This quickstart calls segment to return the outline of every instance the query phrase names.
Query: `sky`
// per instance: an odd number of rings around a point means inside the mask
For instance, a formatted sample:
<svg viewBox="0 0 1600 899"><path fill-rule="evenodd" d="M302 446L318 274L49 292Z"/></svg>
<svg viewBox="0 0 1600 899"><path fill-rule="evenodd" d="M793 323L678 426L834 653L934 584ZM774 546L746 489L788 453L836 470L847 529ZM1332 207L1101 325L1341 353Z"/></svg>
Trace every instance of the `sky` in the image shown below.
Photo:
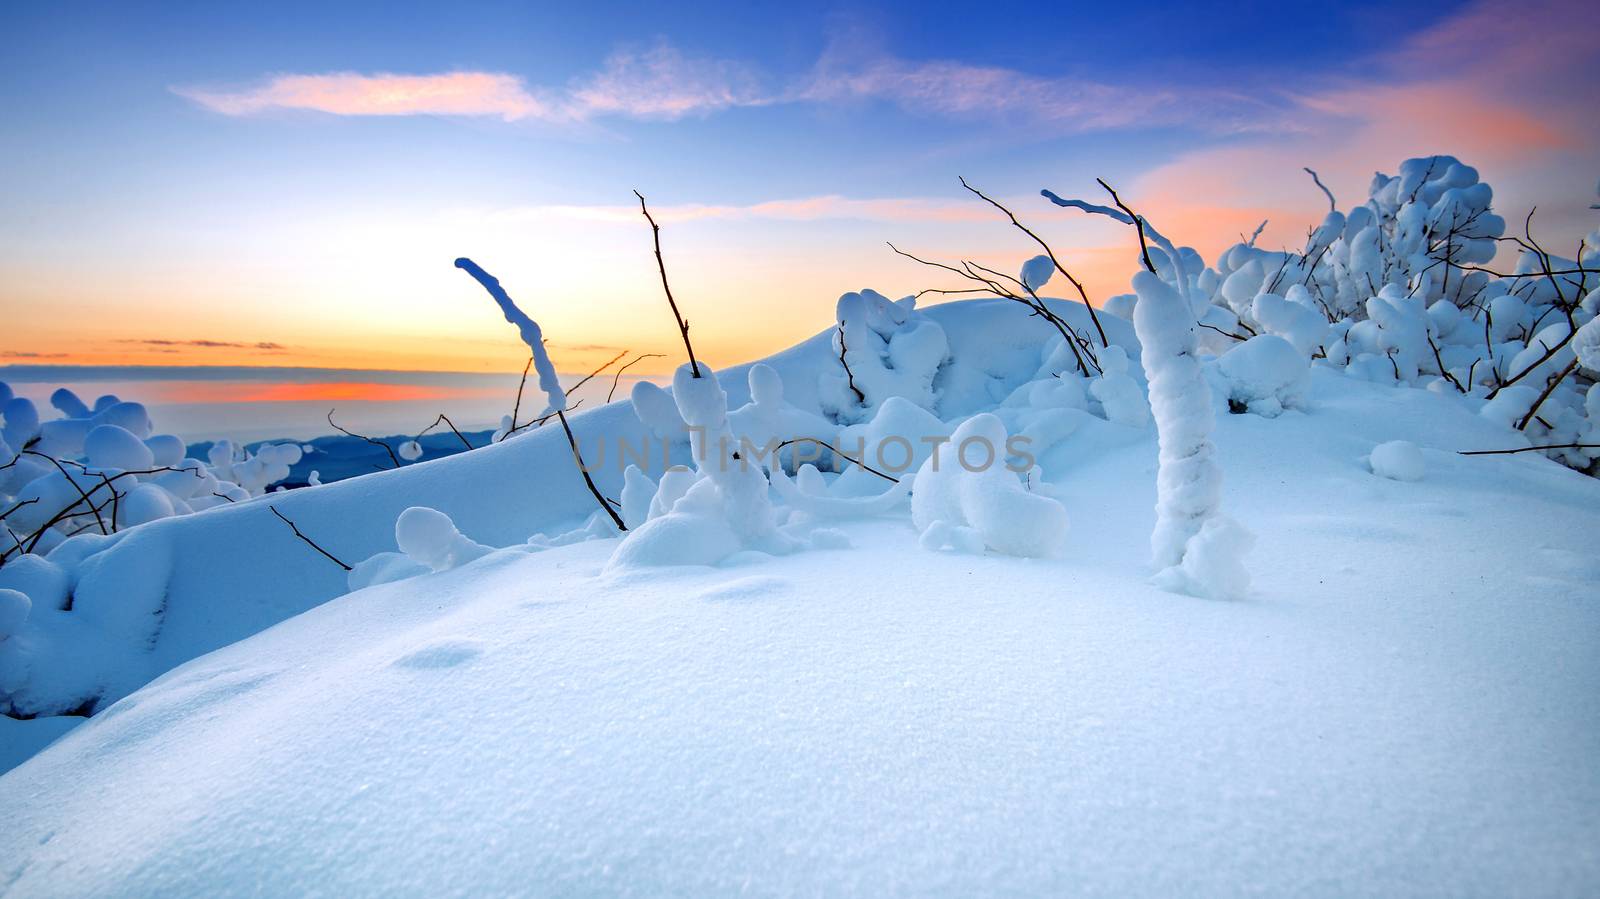
<svg viewBox="0 0 1600 899"><path fill-rule="evenodd" d="M824 328L840 293L870 286L892 297L953 284L889 251L887 241L929 258L972 258L1010 271L1034 252L1025 239L959 186L961 176L1004 201L1048 239L1098 302L1125 290L1136 259L1126 230L1047 205L1038 190L1092 197L1104 177L1166 234L1211 256L1267 218L1264 244L1298 246L1327 205L1301 167L1315 167L1346 207L1362 199L1370 177L1410 156L1449 152L1478 167L1511 220L1537 205L1536 231L1562 247L1592 229L1600 155L1600 14L1583 2L1493 3L1010 3L981 4L351 3L40 3L0 5L0 365L270 366L411 371L518 372L527 355L492 303L452 260L469 255L494 274L542 325L562 371L584 372L620 351L674 353L679 343L632 190L643 192L660 222L668 272L702 358L717 366L768 355ZM640 364L638 374L667 371L672 357Z"/></svg>

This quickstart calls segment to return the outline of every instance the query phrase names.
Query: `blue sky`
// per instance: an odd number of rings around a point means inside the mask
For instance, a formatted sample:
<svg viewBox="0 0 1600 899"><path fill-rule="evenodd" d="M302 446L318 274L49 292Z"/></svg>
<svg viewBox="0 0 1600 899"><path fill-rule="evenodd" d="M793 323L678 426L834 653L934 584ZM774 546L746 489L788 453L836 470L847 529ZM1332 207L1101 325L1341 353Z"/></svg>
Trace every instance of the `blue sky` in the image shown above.
<svg viewBox="0 0 1600 899"><path fill-rule="evenodd" d="M709 357L726 363L783 346L824 326L839 292L871 285L894 295L932 285L881 247L886 239L1013 264L1026 252L959 192L958 173L1017 204L1079 258L1099 296L1121 289L1124 236L1044 209L1036 190L1087 191L1100 176L1133 190L1153 220L1178 223L1179 238L1212 253L1249 221L1272 218L1268 236L1296 242L1322 203L1298 167L1317 165L1346 204L1359 198L1370 172L1422 153L1453 152L1481 168L1507 204L1540 205L1552 230L1578 228L1598 171L1592 90L1596 75L1596 14L1573 2L1538 3L1513 13L1488 4L1020 4L827 7L765 4L140 4L29 4L0 11L0 281L11 327L0 343L9 360L500 370L520 354L490 309L465 310L473 287L448 267L455 255L474 255L537 307L577 368L618 344L645 351L667 343L641 225L626 207L636 186L664 213L671 264L700 308Z"/></svg>

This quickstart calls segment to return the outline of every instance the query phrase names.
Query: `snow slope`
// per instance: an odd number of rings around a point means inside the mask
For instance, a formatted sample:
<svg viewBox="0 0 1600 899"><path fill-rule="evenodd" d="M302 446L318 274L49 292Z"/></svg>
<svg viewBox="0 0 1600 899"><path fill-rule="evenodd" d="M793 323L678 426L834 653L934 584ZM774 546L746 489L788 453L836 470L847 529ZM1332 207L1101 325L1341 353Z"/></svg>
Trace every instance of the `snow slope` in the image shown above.
<svg viewBox="0 0 1600 899"><path fill-rule="evenodd" d="M1073 519L1066 550L1049 561L923 551L905 512L840 525L853 546L734 565L601 574L615 541L593 541L532 554L501 551L460 568L334 598L338 570L304 566L303 548L254 530L250 558L283 570L268 589L258 569L212 575L206 595L231 598L232 630L310 610L180 667L127 696L0 780L0 882L10 895L242 894L1036 894L1581 895L1600 886L1600 680L1597 529L1600 483L1535 456L1461 457L1454 450L1511 445L1507 431L1446 394L1360 382L1319 369L1304 413L1219 415L1215 433L1230 513L1257 534L1249 599L1224 603L1161 592L1147 583L1156 455L1152 432L1102 422L1042 459ZM508 508L547 520L586 513L580 493L526 475L551 443L547 436L287 497L281 507L352 555L384 546L397 504L439 503L473 539L512 543L528 530L505 522ZM1416 443L1427 467L1420 482L1373 475L1366 454L1390 439ZM196 515L237 533L251 509ZM622 427L623 414L601 409L584 420ZM1003 375L1004 352L984 357Z"/></svg>

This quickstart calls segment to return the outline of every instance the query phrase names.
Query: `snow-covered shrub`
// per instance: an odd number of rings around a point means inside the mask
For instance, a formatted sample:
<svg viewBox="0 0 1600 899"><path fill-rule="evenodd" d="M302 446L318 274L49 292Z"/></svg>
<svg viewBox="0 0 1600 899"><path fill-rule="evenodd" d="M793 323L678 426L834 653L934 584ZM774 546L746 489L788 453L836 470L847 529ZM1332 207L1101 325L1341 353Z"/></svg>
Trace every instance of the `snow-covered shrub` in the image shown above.
<svg viewBox="0 0 1600 899"><path fill-rule="evenodd" d="M1067 511L1056 499L1028 491L1018 473L1007 467L1008 435L999 416L983 412L966 420L918 469L912 491L912 521L922 536L922 546L935 550L950 546L965 551L981 551L986 547L1007 555L1041 558L1058 552L1065 539L1068 526Z"/></svg>
<svg viewBox="0 0 1600 899"><path fill-rule="evenodd" d="M106 533L167 517L189 513L262 495L271 485L285 479L302 452L297 444L264 445L253 454L226 441L214 444L206 461L185 458L186 445L175 435L155 433L145 406L110 395L102 396L91 407L66 387L54 391L49 402L64 417L41 420L37 406L0 382L0 416L0 511L8 510L0 543L0 565L10 565L26 553L48 553L74 533Z"/></svg>
<svg viewBox="0 0 1600 899"><path fill-rule="evenodd" d="M1221 476L1210 435L1214 420L1210 394L1196 351L1196 326L1191 309L1173 286L1154 273L1141 270L1132 280L1139 299L1134 311L1134 324L1142 346L1142 361L1149 381L1150 403L1157 429L1160 462L1157 477L1157 520L1152 536L1152 556L1159 581L1171 588L1223 599L1243 594L1249 583L1239 560L1251 541L1239 526L1220 517Z"/></svg>
<svg viewBox="0 0 1600 899"><path fill-rule="evenodd" d="M777 530L777 517L770 498L768 479L760 461L743 452L729 425L727 398L714 371L703 363L698 365L698 377L689 365L681 366L674 375L672 394L678 413L690 432L696 469L688 478L666 471L658 488L658 496L670 490L676 497L660 505L661 513L626 533L609 563L611 569L648 566L715 563L745 548L780 553L794 548L792 542ZM771 392L763 390L764 398L771 404Z"/></svg>
<svg viewBox="0 0 1600 899"><path fill-rule="evenodd" d="M821 374L819 384L825 413L841 424L853 424L870 419L880 405L891 397L902 397L924 408L932 409L937 398L932 383L949 356L949 343L941 326L916 313L914 296L892 302L872 289L841 295L836 308L836 327L832 337L833 351L841 364Z"/></svg>
<svg viewBox="0 0 1600 899"><path fill-rule="evenodd" d="M1278 416L1286 409L1301 408L1309 385L1309 360L1284 338L1266 333L1236 345L1217 360L1212 367L1229 403L1230 409L1249 412L1270 418Z"/></svg>

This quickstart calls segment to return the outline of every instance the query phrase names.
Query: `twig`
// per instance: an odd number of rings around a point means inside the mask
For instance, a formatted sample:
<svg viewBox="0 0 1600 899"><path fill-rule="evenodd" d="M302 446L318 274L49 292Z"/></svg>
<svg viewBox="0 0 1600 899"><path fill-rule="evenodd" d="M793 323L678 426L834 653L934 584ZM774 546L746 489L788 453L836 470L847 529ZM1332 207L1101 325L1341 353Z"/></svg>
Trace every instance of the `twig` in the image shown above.
<svg viewBox="0 0 1600 899"><path fill-rule="evenodd" d="M620 367L615 374L612 386L607 396L607 403L611 402L618 387L622 374L629 368L639 362L649 358L664 358L663 354L643 354Z"/></svg>
<svg viewBox="0 0 1600 899"><path fill-rule="evenodd" d="M1552 378L1525 415L1516 426L1517 430L1525 430L1529 424L1533 420L1544 401L1552 394L1554 390L1578 365L1578 359L1574 357L1573 361Z"/></svg>
<svg viewBox="0 0 1600 899"><path fill-rule="evenodd" d="M517 393L510 428L502 437L502 441L517 430L517 420L520 410L520 406L528 374L534 362L534 357L531 355L523 370Z"/></svg>
<svg viewBox="0 0 1600 899"><path fill-rule="evenodd" d="M692 376L698 380L701 376L689 336L689 324L682 316L672 295L665 270L660 241L660 229L648 210L643 196L635 189L634 192L640 203L642 212L652 228L656 257L665 294L680 330L691 366Z"/></svg>
<svg viewBox="0 0 1600 899"><path fill-rule="evenodd" d="M1574 443L1564 444L1542 445L1511 449L1467 451L1458 451L1458 454L1467 456L1512 454L1553 449L1578 448L1600 448L1600 444Z"/></svg>
<svg viewBox="0 0 1600 899"><path fill-rule="evenodd" d="M844 322L839 322L838 331L840 342L840 348L839 359L847 374L847 383L850 390L854 392L860 404L865 405L866 401L865 395L854 382L853 375L846 358L847 347L845 341L845 333Z"/></svg>
<svg viewBox="0 0 1600 899"><path fill-rule="evenodd" d="M1302 169L1310 175L1316 185L1326 196L1330 204L1330 211L1337 211L1337 205L1334 196L1331 192L1321 181L1317 172L1307 166Z"/></svg>
<svg viewBox="0 0 1600 899"><path fill-rule="evenodd" d="M1110 194L1114 204L1127 216L1136 227L1140 242L1142 259L1147 269L1152 273L1157 273L1149 253L1144 220L1131 209L1123 203L1115 190L1102 179L1096 178L1097 183ZM1173 260L1174 265L1178 264L1178 260Z"/></svg>
<svg viewBox="0 0 1600 899"><path fill-rule="evenodd" d="M1043 249L1057 271L1071 283L1078 293L1094 325L1103 346L1109 346L1109 342L1096 312L1089 299L1083 286L1059 261L1050 246L1034 232L1020 222L1012 211L1002 204L974 188L958 176L963 187L1005 214L1013 225L1035 241Z"/></svg>
<svg viewBox="0 0 1600 899"><path fill-rule="evenodd" d="M319 553L348 572L354 569L351 566L343 562L300 531L294 522L287 518L273 506L269 505L271 512L290 527L296 537L305 542Z"/></svg>
<svg viewBox="0 0 1600 899"><path fill-rule="evenodd" d="M851 457L832 445L819 439L808 437L799 437L781 442L774 448L775 452L793 444L803 442L810 442L829 449L842 458L875 475L895 483L900 483L899 479L878 470L868 465L863 461Z"/></svg>
<svg viewBox="0 0 1600 899"><path fill-rule="evenodd" d="M573 393L613 364L621 359L627 354L628 350L624 350L569 388L564 391L564 395L570 397Z"/></svg>
<svg viewBox="0 0 1600 899"><path fill-rule="evenodd" d="M555 414L560 421L579 470L589 490L601 507L614 522L619 531L626 532L628 529L619 515L608 503L595 484L581 455L577 442L563 411L558 409Z"/></svg>
<svg viewBox="0 0 1600 899"><path fill-rule="evenodd" d="M401 468L401 462L393 448L383 441L370 437L352 432L338 425L332 418L336 408L331 408L326 417L329 424L340 432L348 436L363 440L370 444L383 448L388 455L396 469Z"/></svg>
<svg viewBox="0 0 1600 899"><path fill-rule="evenodd" d="M447 425L463 444L467 450L475 449L467 438L462 434L448 417L441 412L436 420L417 434L414 440L418 440L427 433L442 422Z"/></svg>

